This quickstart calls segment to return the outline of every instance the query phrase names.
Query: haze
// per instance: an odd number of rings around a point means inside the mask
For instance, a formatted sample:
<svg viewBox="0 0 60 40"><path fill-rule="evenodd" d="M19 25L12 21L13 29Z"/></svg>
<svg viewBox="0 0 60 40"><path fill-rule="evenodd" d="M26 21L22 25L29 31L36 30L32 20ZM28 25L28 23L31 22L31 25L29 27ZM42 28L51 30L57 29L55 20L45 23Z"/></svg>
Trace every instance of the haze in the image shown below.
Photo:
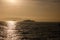
<svg viewBox="0 0 60 40"><path fill-rule="evenodd" d="M9 20L9 18L17 18L26 19L30 19L38 21L50 21L54 22L52 21L56 22L60 22L60 0L18 0L12 1L0 0L0 20L4 20L8 19L6 20ZM6 18L6 19L5 19L5 18Z"/></svg>

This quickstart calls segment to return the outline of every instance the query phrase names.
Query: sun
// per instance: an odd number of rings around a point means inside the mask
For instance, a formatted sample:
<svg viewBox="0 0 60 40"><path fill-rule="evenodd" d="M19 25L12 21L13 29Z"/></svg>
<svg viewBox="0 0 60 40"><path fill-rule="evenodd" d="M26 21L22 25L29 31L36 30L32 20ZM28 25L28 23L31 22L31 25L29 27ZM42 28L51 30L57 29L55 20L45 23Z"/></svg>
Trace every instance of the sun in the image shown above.
<svg viewBox="0 0 60 40"><path fill-rule="evenodd" d="M1 1L7 5L12 6L17 5L21 5L26 1L22 0L3 0Z"/></svg>
<svg viewBox="0 0 60 40"><path fill-rule="evenodd" d="M18 0L5 0L3 1L9 5L16 5L18 2Z"/></svg>
<svg viewBox="0 0 60 40"><path fill-rule="evenodd" d="M16 0L6 0L7 2L12 3L16 3L18 1Z"/></svg>
<svg viewBox="0 0 60 40"><path fill-rule="evenodd" d="M16 3L18 1L16 0L9 0L10 3Z"/></svg>

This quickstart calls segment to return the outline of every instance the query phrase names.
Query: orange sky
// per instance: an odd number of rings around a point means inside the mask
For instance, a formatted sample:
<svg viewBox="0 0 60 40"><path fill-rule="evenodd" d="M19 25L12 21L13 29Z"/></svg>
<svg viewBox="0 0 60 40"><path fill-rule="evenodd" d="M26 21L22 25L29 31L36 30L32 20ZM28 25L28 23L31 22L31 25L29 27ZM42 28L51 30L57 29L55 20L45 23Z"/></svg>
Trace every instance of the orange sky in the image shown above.
<svg viewBox="0 0 60 40"><path fill-rule="evenodd" d="M9 2L5 0L0 0L0 20L5 20L6 17L9 21L9 18L17 18L26 19L30 19L40 21L59 21L60 23L60 5L59 7L60 3L59 0L44 0L46 1L42 0L37 1L39 0L17 0L14 2ZM17 1L17 2L16 3L16 1Z"/></svg>

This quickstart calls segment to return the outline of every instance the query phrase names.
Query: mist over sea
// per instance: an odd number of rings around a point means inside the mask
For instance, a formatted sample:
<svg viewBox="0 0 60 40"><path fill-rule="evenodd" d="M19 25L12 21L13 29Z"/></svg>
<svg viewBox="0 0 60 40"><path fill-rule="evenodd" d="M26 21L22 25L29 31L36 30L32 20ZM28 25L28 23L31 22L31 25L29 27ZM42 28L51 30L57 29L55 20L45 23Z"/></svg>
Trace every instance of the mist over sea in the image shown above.
<svg viewBox="0 0 60 40"><path fill-rule="evenodd" d="M0 21L0 40L60 40L60 22L39 22L32 20L24 20L22 21Z"/></svg>

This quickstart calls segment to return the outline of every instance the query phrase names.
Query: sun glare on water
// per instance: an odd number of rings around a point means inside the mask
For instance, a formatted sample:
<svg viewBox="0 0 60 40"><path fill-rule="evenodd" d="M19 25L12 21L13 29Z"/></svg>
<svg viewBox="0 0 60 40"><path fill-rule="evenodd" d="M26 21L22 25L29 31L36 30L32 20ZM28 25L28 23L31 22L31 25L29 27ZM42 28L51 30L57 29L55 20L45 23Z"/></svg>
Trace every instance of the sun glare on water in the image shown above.
<svg viewBox="0 0 60 40"><path fill-rule="evenodd" d="M9 29L14 29L15 27L15 22L17 21L7 21L8 29L11 30Z"/></svg>
<svg viewBox="0 0 60 40"><path fill-rule="evenodd" d="M15 29L16 25L16 21L6 21L8 27L7 28L7 36L6 40L16 40L18 38L16 37L17 38L13 37L16 35L15 31L16 33Z"/></svg>

